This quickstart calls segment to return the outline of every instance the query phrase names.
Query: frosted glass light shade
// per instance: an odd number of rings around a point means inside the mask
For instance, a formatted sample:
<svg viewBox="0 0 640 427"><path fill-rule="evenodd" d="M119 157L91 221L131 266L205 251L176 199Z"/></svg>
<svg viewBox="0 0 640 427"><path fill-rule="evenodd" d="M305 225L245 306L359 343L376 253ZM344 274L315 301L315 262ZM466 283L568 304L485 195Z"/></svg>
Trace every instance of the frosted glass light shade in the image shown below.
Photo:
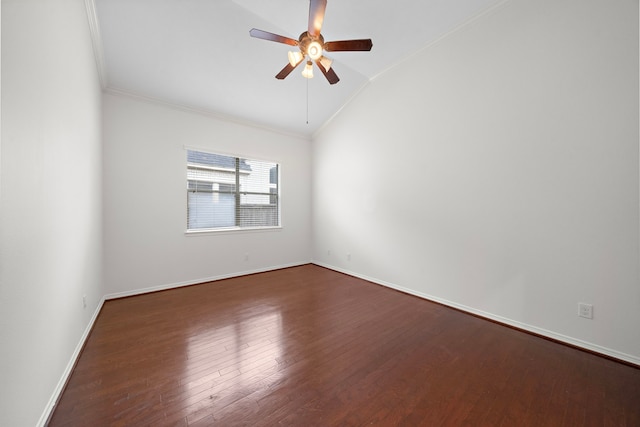
<svg viewBox="0 0 640 427"><path fill-rule="evenodd" d="M309 78L313 78L313 72L312 63L311 61L307 61L306 65L303 71L302 70L302 75L306 78L311 79Z"/></svg>
<svg viewBox="0 0 640 427"><path fill-rule="evenodd" d="M289 51L288 54L288 59L290 64L294 67L298 64L299 64L303 57L302 53L298 51Z"/></svg>
<svg viewBox="0 0 640 427"><path fill-rule="evenodd" d="M320 63L324 68L327 72L330 69L333 61L329 58L322 56L319 61Z"/></svg>
<svg viewBox="0 0 640 427"><path fill-rule="evenodd" d="M320 58L322 54L323 49L321 44L317 41L313 41L308 45L307 49L307 53L312 60L316 60Z"/></svg>

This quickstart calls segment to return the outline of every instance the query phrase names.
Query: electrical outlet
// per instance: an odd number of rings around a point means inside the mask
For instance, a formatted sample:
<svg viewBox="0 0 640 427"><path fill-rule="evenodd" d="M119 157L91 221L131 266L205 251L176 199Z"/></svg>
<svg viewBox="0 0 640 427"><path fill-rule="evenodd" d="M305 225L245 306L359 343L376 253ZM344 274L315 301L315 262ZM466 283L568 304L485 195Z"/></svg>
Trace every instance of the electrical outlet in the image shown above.
<svg viewBox="0 0 640 427"><path fill-rule="evenodd" d="M82 299L83 307L84 308L88 307L87 306L86 297L86 295L83 295Z"/></svg>
<svg viewBox="0 0 640 427"><path fill-rule="evenodd" d="M351 254L349 253L347 253L347 260L350 261L351 261Z"/></svg>
<svg viewBox="0 0 640 427"><path fill-rule="evenodd" d="M581 317L589 319L593 319L593 305L584 303L579 303L579 310L578 315Z"/></svg>
<svg viewBox="0 0 640 427"><path fill-rule="evenodd" d="M330 256L331 256L331 250L327 250L327 255Z"/></svg>
<svg viewBox="0 0 640 427"><path fill-rule="evenodd" d="M244 256L244 261L248 261L249 259L249 255L247 252Z"/></svg>

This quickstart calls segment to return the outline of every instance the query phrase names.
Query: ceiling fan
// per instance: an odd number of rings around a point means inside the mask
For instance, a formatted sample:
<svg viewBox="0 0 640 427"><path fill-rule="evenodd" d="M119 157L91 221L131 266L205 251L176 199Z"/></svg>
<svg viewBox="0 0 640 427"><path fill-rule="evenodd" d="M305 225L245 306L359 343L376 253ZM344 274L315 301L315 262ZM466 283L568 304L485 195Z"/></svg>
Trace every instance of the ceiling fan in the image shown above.
<svg viewBox="0 0 640 427"><path fill-rule="evenodd" d="M253 37L299 47L299 51L289 52L289 63L276 75L276 79L284 79L301 63L306 59L306 65L302 73L305 78L313 78L313 61L331 84L335 84L340 80L331 67L332 60L322 55L324 51L330 52L345 51L370 51L372 47L372 39L361 39L325 42L321 32L327 0L310 0L308 30L302 33L298 40L257 29L251 29L249 34Z"/></svg>

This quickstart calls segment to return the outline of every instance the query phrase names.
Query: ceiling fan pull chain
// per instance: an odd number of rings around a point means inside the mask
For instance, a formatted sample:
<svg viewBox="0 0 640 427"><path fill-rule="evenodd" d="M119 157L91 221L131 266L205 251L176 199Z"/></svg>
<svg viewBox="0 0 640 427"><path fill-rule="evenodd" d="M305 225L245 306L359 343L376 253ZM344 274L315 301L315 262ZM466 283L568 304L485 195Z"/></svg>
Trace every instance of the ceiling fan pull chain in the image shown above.
<svg viewBox="0 0 640 427"><path fill-rule="evenodd" d="M309 80L311 79L306 79L306 99L307 103L306 114L306 123L308 126L309 122Z"/></svg>

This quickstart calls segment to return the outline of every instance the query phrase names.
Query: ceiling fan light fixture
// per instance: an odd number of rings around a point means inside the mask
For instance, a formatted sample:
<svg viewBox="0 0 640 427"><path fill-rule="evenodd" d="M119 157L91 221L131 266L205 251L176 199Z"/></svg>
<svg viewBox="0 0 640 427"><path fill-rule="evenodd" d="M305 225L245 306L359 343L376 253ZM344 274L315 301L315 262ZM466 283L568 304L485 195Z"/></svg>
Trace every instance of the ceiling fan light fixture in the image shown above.
<svg viewBox="0 0 640 427"><path fill-rule="evenodd" d="M313 78L313 72L312 63L311 61L307 61L306 65L303 71L302 72L303 77L309 79Z"/></svg>
<svg viewBox="0 0 640 427"><path fill-rule="evenodd" d="M321 44L317 41L312 41L307 47L307 52L310 58L315 61L319 59L322 55L322 53L323 49Z"/></svg>
<svg viewBox="0 0 640 427"><path fill-rule="evenodd" d="M249 31L251 37L275 42L297 47L299 52L288 52L289 63L274 77L279 80L283 80L305 60L306 64L302 73L305 78L313 78L313 65L314 61L331 86L341 81L332 68L332 60L323 56L324 51L330 52L347 51L370 51L373 45L372 39L357 39L333 41L326 42L321 32L326 8L327 0L309 0L309 17L307 30L300 34L298 40L254 28Z"/></svg>
<svg viewBox="0 0 640 427"><path fill-rule="evenodd" d="M294 67L300 63L302 61L303 57L302 53L298 51L289 51L288 54L288 59L290 64Z"/></svg>
<svg viewBox="0 0 640 427"><path fill-rule="evenodd" d="M333 60L324 56L322 56L319 61L325 70L326 71L328 71L331 67Z"/></svg>

